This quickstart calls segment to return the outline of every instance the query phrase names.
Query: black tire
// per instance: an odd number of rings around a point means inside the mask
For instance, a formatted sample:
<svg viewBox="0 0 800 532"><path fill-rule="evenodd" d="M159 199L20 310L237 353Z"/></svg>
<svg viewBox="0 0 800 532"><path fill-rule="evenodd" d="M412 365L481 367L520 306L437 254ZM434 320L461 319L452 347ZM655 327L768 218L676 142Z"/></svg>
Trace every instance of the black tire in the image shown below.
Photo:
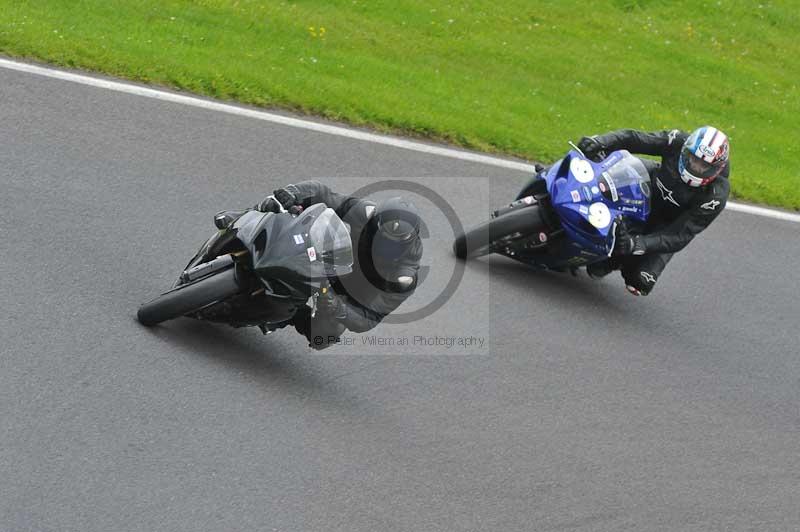
<svg viewBox="0 0 800 532"><path fill-rule="evenodd" d="M500 240L517 234L528 235L536 233L545 229L546 225L541 216L540 209L536 204L522 209L512 211L483 223L460 235L455 239L453 247L454 254L460 259L466 259L478 257L491 253L495 244Z"/></svg>
<svg viewBox="0 0 800 532"><path fill-rule="evenodd" d="M211 304L237 294L241 290L235 278L235 268L230 268L187 284L179 286L171 291L165 293L140 307L137 314L138 321L143 325L150 326L185 315Z"/></svg>

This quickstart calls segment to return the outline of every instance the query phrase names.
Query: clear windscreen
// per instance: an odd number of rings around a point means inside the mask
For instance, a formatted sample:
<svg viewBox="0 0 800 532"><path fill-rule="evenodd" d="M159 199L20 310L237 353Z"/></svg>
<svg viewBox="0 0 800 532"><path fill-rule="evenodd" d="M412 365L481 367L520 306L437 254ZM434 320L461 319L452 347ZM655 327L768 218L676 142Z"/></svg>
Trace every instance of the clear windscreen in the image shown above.
<svg viewBox="0 0 800 532"><path fill-rule="evenodd" d="M598 181L598 185L602 194L606 199L616 203L622 198L622 202L637 200L649 204L649 184L650 180L648 171L642 161L634 156L627 154L614 165L603 171Z"/></svg>
<svg viewBox="0 0 800 532"><path fill-rule="evenodd" d="M352 271L353 261L353 251L349 232L347 227L332 209L328 208L323 204L315 204L296 217L285 214L274 215L265 248L256 261L256 268L265 274L302 279L319 279L347 274Z"/></svg>
<svg viewBox="0 0 800 532"><path fill-rule="evenodd" d="M345 224L336 214L333 209L327 208L314 220L308 230L307 246L313 246L316 251L317 257L329 274L342 274L350 272L354 261L350 234Z"/></svg>

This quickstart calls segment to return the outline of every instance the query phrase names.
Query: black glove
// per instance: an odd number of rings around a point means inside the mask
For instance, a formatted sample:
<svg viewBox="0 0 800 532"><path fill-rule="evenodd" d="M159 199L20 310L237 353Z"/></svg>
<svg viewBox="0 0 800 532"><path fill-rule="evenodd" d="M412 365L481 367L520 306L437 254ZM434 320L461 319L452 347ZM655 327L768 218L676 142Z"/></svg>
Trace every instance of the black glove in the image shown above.
<svg viewBox="0 0 800 532"><path fill-rule="evenodd" d="M255 209L261 212L271 212L276 213L281 212L281 205L273 196L268 196L258 204L255 207Z"/></svg>
<svg viewBox="0 0 800 532"><path fill-rule="evenodd" d="M579 142L577 146L587 158L597 162L602 158L606 149L597 139L596 136L591 137L583 137Z"/></svg>
<svg viewBox="0 0 800 532"><path fill-rule="evenodd" d="M273 194L276 200L288 211L293 207L298 204L297 198L295 194L285 188L274 190Z"/></svg>
<svg viewBox="0 0 800 532"><path fill-rule="evenodd" d="M616 230L615 246L612 254L618 256L626 256L631 255L638 256L646 254L646 249L641 235L635 234L631 234L624 222L620 221L617 225Z"/></svg>

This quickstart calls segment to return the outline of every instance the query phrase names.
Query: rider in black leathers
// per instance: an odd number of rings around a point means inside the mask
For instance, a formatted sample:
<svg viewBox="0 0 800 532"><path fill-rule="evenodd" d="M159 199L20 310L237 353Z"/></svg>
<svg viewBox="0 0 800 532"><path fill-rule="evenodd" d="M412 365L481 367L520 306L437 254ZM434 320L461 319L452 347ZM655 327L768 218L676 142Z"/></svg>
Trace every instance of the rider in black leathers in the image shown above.
<svg viewBox="0 0 800 532"><path fill-rule="evenodd" d="M642 159L652 179L651 214L643 234L631 234L622 226L612 259L588 266L587 271L592 278L602 277L614 270L620 269L629 291L635 295L647 295L651 291L674 253L680 251L698 234L708 227L724 208L729 195L729 183L728 140L722 132L710 127L702 127L691 134L676 129L650 133L627 129L591 137L583 137L577 146L587 157L595 159L615 150L625 149L632 153L659 156L661 160Z"/></svg>
<svg viewBox="0 0 800 532"><path fill-rule="evenodd" d="M416 289L423 244L419 236L420 217L414 204L402 198L392 198L379 203L337 193L318 181L303 181L277 190L258 205L257 209L264 212L276 212L281 206L288 210L307 207L321 202L334 210L349 227L354 251L354 271L350 274L330 281L332 290L324 297L320 297L316 314L312 317L310 308L305 307L290 321L299 333L307 337L312 348L323 349L336 342L345 329L360 333L374 328L389 314L399 307Z"/></svg>

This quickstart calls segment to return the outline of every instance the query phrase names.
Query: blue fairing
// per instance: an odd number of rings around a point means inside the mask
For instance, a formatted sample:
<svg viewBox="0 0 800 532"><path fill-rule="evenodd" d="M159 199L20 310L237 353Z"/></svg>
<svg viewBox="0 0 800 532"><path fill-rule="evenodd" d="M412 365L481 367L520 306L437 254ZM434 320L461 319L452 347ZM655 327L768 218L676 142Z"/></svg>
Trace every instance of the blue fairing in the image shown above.
<svg viewBox="0 0 800 532"><path fill-rule="evenodd" d="M598 259L609 254L613 246L614 220L621 215L629 224L643 223L647 220L650 210L650 182L648 173L643 163L625 150L615 151L600 163L595 163L573 150L549 169L544 176L553 206L562 223L568 239L573 242L576 252L587 258L586 262L593 262L592 256Z"/></svg>

